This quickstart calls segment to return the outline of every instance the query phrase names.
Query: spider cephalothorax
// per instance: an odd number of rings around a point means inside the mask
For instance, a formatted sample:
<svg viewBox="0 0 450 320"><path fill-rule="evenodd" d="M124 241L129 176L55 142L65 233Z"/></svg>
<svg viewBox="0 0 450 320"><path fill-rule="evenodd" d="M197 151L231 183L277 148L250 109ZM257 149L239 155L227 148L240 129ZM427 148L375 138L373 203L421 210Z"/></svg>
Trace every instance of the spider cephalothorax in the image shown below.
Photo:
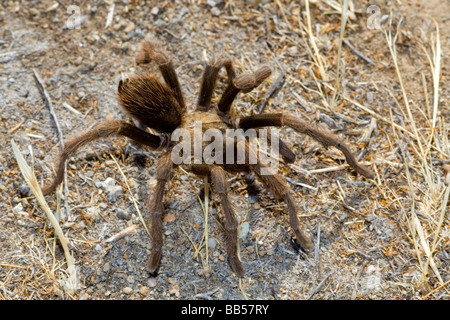
<svg viewBox="0 0 450 320"><path fill-rule="evenodd" d="M276 198L285 202L288 208L289 219L297 244L306 251L312 247L312 242L309 236L301 230L297 216L299 212L294 192L287 186L282 177L276 173L268 174L263 172L266 167L251 147L253 143L249 138L235 142L223 139L224 151L231 142L234 149L243 148L246 152L243 162L224 161L228 154L224 152L213 163L203 160L185 165L173 161L173 152L176 145L169 137L177 130L185 130L195 140L193 128L197 122L202 124L202 133L211 128L223 133L228 129L240 129L244 130L274 126L278 127L287 126L299 133L307 134L326 147L333 146L341 150L350 166L365 177L372 178L373 174L366 166L359 164L347 145L333 135L297 118L289 113L258 114L230 120L230 109L235 98L239 92L249 92L260 84L272 73L268 66L262 66L252 74L236 75L230 58L224 57L213 58L206 66L203 75L196 110L187 110L175 70L168 56L157 41L144 41L136 58L137 64L144 64L153 61L157 64L164 80L164 84L153 75L143 74L135 75L125 80L120 81L118 88L118 100L128 113L141 124L157 132L151 133L136 126L122 121L102 121L85 133L66 142L60 158L55 179L43 189L45 195L52 192L62 180L64 171L64 164L68 157L85 144L97 138L118 135L125 136L141 144L163 152L157 163L156 176L156 183L145 204L148 211L146 221L151 233L152 250L149 258L148 269L151 274L156 274L160 264L163 242L162 221L165 184L172 177L174 168L180 165L200 176L206 176L211 179L214 191L218 196L224 215L224 227L226 232L228 260L232 270L241 278L245 273L237 252L237 234L238 222L229 198L228 174L238 172L254 172L260 180L273 194ZM223 66L226 70L228 79L225 89L216 107L211 105L211 99L219 72ZM295 156L285 143L277 137L270 137L279 141L279 152L286 162L295 162ZM250 161L251 156L256 157L256 161ZM202 150L206 146L201 144Z"/></svg>

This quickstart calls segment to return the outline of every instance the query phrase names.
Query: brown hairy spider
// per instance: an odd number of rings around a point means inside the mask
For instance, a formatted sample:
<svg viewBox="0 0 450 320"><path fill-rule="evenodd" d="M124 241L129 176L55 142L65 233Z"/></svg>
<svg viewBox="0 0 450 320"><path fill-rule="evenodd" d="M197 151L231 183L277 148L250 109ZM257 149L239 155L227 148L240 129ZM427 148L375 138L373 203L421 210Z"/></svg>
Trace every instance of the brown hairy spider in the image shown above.
<svg viewBox="0 0 450 320"><path fill-rule="evenodd" d="M172 161L171 153L174 143L167 138L178 128L192 130L192 124L198 121L203 124L202 130L213 128L223 131L230 128L246 130L252 128L272 126L278 127L287 126L300 133L306 134L318 141L325 147L333 146L342 151L349 165L362 175L370 179L374 175L366 166L359 164L348 146L331 133L322 130L288 113L257 114L234 119L230 119L230 110L233 102L239 92L249 92L263 82L271 73L269 66L263 66L250 74L236 75L231 59L223 56L211 59L206 66L202 76L201 87L196 110L188 111L183 96L176 73L171 61L158 41L143 41L136 57L137 64L144 64L155 61L164 79L164 84L151 74L137 74L128 79L120 81L118 87L118 100L127 112L141 124L157 132L157 135L123 121L102 121L85 133L66 142L60 156L55 178L50 184L43 188L44 195L53 192L63 179L65 161L79 148L98 138L116 135L128 137L138 143L163 152L157 162L156 177L157 182L146 201L147 215L146 222L151 232L152 251L149 258L148 271L155 276L160 265L163 241L162 225L164 190L167 181L172 178L174 168L178 166ZM228 173L253 172L278 200L282 200L287 204L290 224L297 243L306 252L313 245L309 236L301 230L297 216L299 209L293 192L286 184L279 174L261 174L264 165L259 160L255 163L251 163L247 154L244 163L236 163L208 164L204 162L198 164L182 165L188 170L200 176L211 178L214 193L218 195L224 215L224 224L227 240L226 249L230 267L239 277L243 277L245 273L237 252L237 234L238 222L229 197ZM223 66L227 73L227 85L217 105L212 107L211 99L219 72ZM285 162L290 163L295 162L295 156L285 143L280 140L279 151ZM244 139L240 145L251 154L250 139ZM233 142L236 149L239 143Z"/></svg>

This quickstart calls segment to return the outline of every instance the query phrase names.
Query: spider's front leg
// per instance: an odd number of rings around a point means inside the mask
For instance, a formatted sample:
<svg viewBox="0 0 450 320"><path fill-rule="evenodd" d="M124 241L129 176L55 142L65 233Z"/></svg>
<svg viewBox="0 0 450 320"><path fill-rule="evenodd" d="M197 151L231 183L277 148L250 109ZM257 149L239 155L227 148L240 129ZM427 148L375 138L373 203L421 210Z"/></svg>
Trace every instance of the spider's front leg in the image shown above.
<svg viewBox="0 0 450 320"><path fill-rule="evenodd" d="M222 67L226 68L229 84L235 77L235 72L232 63L232 59L222 56L220 57L213 57L207 64L203 73L197 109L203 111L207 111L210 106L213 93L216 83L219 72Z"/></svg>
<svg viewBox="0 0 450 320"><path fill-rule="evenodd" d="M157 64L160 71L167 85L172 89L180 107L185 110L185 104L178 78L171 60L162 47L161 43L156 40L145 40L141 42L141 46L136 56L136 64L145 64L149 63L153 61Z"/></svg>
<svg viewBox="0 0 450 320"><path fill-rule="evenodd" d="M229 114L232 104L238 93L241 92L248 93L262 83L265 79L271 75L271 70L269 66L263 65L253 73L249 74L243 74L235 77L229 81L228 85L222 95L218 104L218 109L224 114Z"/></svg>
<svg viewBox="0 0 450 320"><path fill-rule="evenodd" d="M128 123L121 121L111 120L113 121L104 121L97 124L90 130L70 140L65 142L65 146L60 155L56 170L56 175L53 180L42 188L43 194L46 195L54 191L58 185L62 182L64 175L64 165L67 159L79 149L88 143L97 139L115 135L128 137L136 142L150 147L155 150L156 150L163 146L164 142L164 138L160 136L151 134Z"/></svg>
<svg viewBox="0 0 450 320"><path fill-rule="evenodd" d="M152 277L155 276L159 267L162 253L163 236L162 229L162 217L164 209L164 189L167 182L172 176L173 172L173 164L170 152L166 152L157 162L156 177L156 185L151 193L147 203L148 215L146 222L150 228L152 249L148 262L148 269Z"/></svg>

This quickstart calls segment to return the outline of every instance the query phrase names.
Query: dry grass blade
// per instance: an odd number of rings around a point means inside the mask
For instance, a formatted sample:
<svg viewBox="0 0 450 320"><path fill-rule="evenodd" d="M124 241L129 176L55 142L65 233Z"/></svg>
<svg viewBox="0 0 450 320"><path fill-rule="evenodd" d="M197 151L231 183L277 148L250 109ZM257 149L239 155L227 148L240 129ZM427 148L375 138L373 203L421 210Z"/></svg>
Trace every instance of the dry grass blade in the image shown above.
<svg viewBox="0 0 450 320"><path fill-rule="evenodd" d="M407 129L394 122L391 121L370 109L366 107L360 103L341 93L341 97L345 100L351 103L355 106L371 115L372 116L386 123L391 125L405 133L414 138L416 138L416 136ZM326 83L322 83L331 90L336 91L337 89Z"/></svg>
<svg viewBox="0 0 450 320"><path fill-rule="evenodd" d="M428 299L428 297L439 290L443 288L447 285L450 284L450 280L447 281L447 282L441 285L434 289L424 296L421 298L424 300Z"/></svg>
<svg viewBox="0 0 450 320"><path fill-rule="evenodd" d="M430 135L430 139L434 139L434 133L436 129L437 116L439 107L439 86L441 58L440 34L439 27L436 21L432 19L436 27L435 47L432 47L433 55L432 54L433 59L430 58L431 55L429 54L423 44L419 41L416 41L423 50L428 60L431 70L433 82L433 93L434 97L433 102L433 108L431 128L432 128L432 134ZM431 145L431 140L428 144Z"/></svg>
<svg viewBox="0 0 450 320"><path fill-rule="evenodd" d="M441 55L439 36L439 29L436 23L436 37L433 61L428 57L433 80L434 95L433 116L426 122L425 126L419 122L419 118L414 116L400 70L396 48L396 44L402 22L401 18L397 25L395 35L391 35L392 21L390 20L389 29L384 31L385 36L400 86L404 104L397 103L406 110L413 139L408 142L406 147L404 137L395 134L396 142L400 147L404 164L408 187L410 211L406 211L406 204L401 204L410 232L410 237L413 243L421 272L420 286L427 287L430 281L429 268L430 266L440 285L444 283L436 261L433 256L445 237L443 229L450 187L445 185L431 160L436 156L448 157L450 149L446 135L446 129L443 123L440 137L436 132L436 125L438 124L439 94L440 55ZM396 194L391 190L392 194L397 198ZM425 47L421 46L426 53ZM424 254L425 260L421 259Z"/></svg>
<svg viewBox="0 0 450 320"><path fill-rule="evenodd" d="M390 27L387 33L385 30L385 35L389 50L392 56L395 68L401 89L403 99L411 125L413 129L414 134L420 150L420 154L419 154L422 158L426 157L419 134L417 128L416 123L411 110L409 100L407 96L402 77L398 64L398 60L395 42L397 41L400 27L402 22L401 18L397 26L397 31L393 38L392 33Z"/></svg>
<svg viewBox="0 0 450 320"><path fill-rule="evenodd" d="M202 239L200 245L197 246L198 250L197 253L200 253L200 249L204 244L205 248L205 259L203 259L203 255L201 255L202 262L203 266L203 272L210 272L208 243L209 239L208 223L209 207L209 187L208 178L204 177L204 204L199 197L199 199L202 209L204 216L204 230Z"/></svg>
<svg viewBox="0 0 450 320"><path fill-rule="evenodd" d="M151 236L143 217L143 216L140 210L137 202L134 196L128 183L127 179L120 166L115 157L111 154L110 155L110 156L113 160L117 166L120 173L123 178L126 185L129 193L134 205L137 212L140 220L144 227L148 235Z"/></svg>
<svg viewBox="0 0 450 320"><path fill-rule="evenodd" d="M22 174L34 195L47 216L54 229L55 233L59 240L63 248L66 259L68 277L65 282L65 286L68 292L71 293L78 289L79 284L78 283L74 257L70 253L67 240L56 218L49 207L42 193L40 186L32 169L26 162L16 144L13 140L11 140L12 148Z"/></svg>
<svg viewBox="0 0 450 320"><path fill-rule="evenodd" d="M420 264L422 272L422 281L425 283L429 277L428 272L428 265L431 265L432 269L442 285L443 281L442 278L434 260L432 256L432 252L428 243L425 236L424 229L420 221L417 216L416 210L415 191L414 183L410 174L409 165L405 159L406 173L410 190L411 202L412 202L410 215L409 217L412 228L412 237L415 244L417 255L420 261L420 253L419 248L421 247L425 253L427 257L427 262L424 266L421 262ZM420 246L416 243L416 234L419 238Z"/></svg>
<svg viewBox="0 0 450 320"><path fill-rule="evenodd" d="M339 41L338 51L337 56L336 77L335 81L337 81L335 85L337 90L334 92L332 100L332 106L335 106L337 103L337 96L340 91L341 75L341 69L342 63L341 65L342 48L345 30L346 25L348 16L348 0L344 0L342 5L341 26Z"/></svg>
<svg viewBox="0 0 450 320"><path fill-rule="evenodd" d="M330 80L325 70L321 56L315 40L315 38L312 30L311 17L310 11L309 0L305 0L305 5L307 21L306 31L310 39L310 44L313 48L315 56L316 57L313 57L316 61L319 71L322 80L326 81Z"/></svg>

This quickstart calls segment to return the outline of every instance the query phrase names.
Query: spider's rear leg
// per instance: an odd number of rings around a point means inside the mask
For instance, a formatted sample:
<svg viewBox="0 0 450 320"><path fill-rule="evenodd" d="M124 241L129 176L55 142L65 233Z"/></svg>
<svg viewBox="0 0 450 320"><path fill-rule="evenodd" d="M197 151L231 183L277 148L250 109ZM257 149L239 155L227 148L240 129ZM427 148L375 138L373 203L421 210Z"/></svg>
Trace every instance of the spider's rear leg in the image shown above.
<svg viewBox="0 0 450 320"><path fill-rule="evenodd" d="M152 277L155 276L160 265L162 250L163 239L162 226L162 217L164 209L164 189L167 182L172 176L173 172L173 164L170 152L168 152L158 159L156 171L156 184L149 197L146 204L148 211L148 216L145 221L150 228L152 249L148 262L148 269Z"/></svg>
<svg viewBox="0 0 450 320"><path fill-rule="evenodd" d="M251 173L244 173L243 176L244 180L246 184L246 190L248 195L249 203L254 205L257 201L258 202L260 190L259 186L255 183L255 176L253 172L249 172Z"/></svg>
<svg viewBox="0 0 450 320"><path fill-rule="evenodd" d="M288 113L276 113L272 114L259 114L241 118L238 122L238 127L245 129L267 126L278 126L276 127L286 126L290 127L299 133L304 133L321 143L324 147L333 146L339 149L344 155L348 164L356 170L360 174L368 178L373 178L374 176L373 172L366 166L358 162L356 158L345 143L341 141L334 135L329 132L320 129Z"/></svg>
<svg viewBox="0 0 450 320"><path fill-rule="evenodd" d="M230 266L233 272L235 272L238 277L244 278L245 272L241 262L238 257L237 247L238 241L238 222L236 218L236 215L232 207L229 197L229 188L226 171L221 166L216 166L211 169L211 175L214 191L219 195L221 206L224 212L225 218L224 226L226 231L227 241L227 253Z"/></svg>
<svg viewBox="0 0 450 320"><path fill-rule="evenodd" d="M286 184L281 176L277 174L270 175L268 174L262 174L261 172L262 164L256 164L258 165L251 166L253 171L257 174L259 178L265 186L267 188L274 194L274 196L280 200L283 200L287 205L288 209L289 219L290 225L295 235L297 244L301 246L302 249L306 251L310 250L313 246L311 239L307 234L300 229L299 221L297 215L300 210L299 209L296 204L294 193Z"/></svg>
<svg viewBox="0 0 450 320"><path fill-rule="evenodd" d="M274 172L273 168L264 165L259 159L256 149L249 144L248 141L243 140L237 142L237 148L245 150L246 164L249 169L256 174L267 189L269 189L278 200L282 200L287 204L290 224L293 231L296 237L297 243L306 251L312 248L313 244L309 236L301 230L297 214L300 211L296 204L293 191L289 188L280 175ZM253 160L257 159L256 164Z"/></svg>
<svg viewBox="0 0 450 320"><path fill-rule="evenodd" d="M272 132L269 132L268 136L267 134L268 141L271 146L273 145L273 141L274 139L278 139L278 151L281 156L286 163L294 163L296 159L296 155L294 153L282 139L277 135L272 136ZM256 132L259 134L259 131Z"/></svg>

